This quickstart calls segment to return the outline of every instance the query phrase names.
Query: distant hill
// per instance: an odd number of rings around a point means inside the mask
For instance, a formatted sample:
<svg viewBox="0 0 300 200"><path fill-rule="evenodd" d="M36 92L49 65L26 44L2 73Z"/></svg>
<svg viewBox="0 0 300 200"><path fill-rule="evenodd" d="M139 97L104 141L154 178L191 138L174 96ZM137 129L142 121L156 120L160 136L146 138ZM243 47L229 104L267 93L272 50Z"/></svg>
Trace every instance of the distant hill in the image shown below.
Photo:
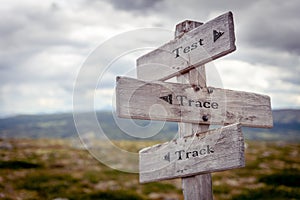
<svg viewBox="0 0 300 200"><path fill-rule="evenodd" d="M64 138L77 137L77 131L74 122L72 113L67 113L63 114L35 115L23 115L1 119L0 120L0 138ZM255 140L276 140L300 142L300 110L273 110L274 127L271 129L243 128L246 139ZM128 140L138 140L138 138L127 134L119 128L110 112L97 112L96 115L102 129L110 139L121 140L125 139ZM165 124L160 132L154 136L147 138L152 140L167 139L171 139L176 135L177 129L177 123L165 123ZM136 123L141 126L147 126L149 122L141 120L135 120ZM83 113L82 119L87 121L85 121L87 132L89 127L89 120L83 116L88 113ZM125 119L121 122L126 125L127 121ZM126 128L130 128L130 126Z"/></svg>
<svg viewBox="0 0 300 200"><path fill-rule="evenodd" d="M0 138L63 138L78 137L77 131L74 122L72 113L65 113L63 114L33 115L23 115L1 119L0 120ZM97 112L96 114L99 124L108 138L116 140L138 140L139 138L126 134L123 130L121 130L115 121L111 112ZM177 125L174 123L167 123L160 132L154 136L147 139L153 140L168 139L173 138L177 130ZM94 126L88 118L94 114L88 113L80 113L81 123L81 127L86 130L86 133L93 131L93 128L89 128ZM150 122L143 120L133 120L140 126L146 126ZM130 129L130 125L126 119L120 119L121 123L127 127L127 129Z"/></svg>
<svg viewBox="0 0 300 200"><path fill-rule="evenodd" d="M246 138L254 140L274 140L291 141L300 142L300 110L286 109L284 110L274 110L273 113L273 119L274 125L272 129L247 128L243 128L244 133L245 131Z"/></svg>

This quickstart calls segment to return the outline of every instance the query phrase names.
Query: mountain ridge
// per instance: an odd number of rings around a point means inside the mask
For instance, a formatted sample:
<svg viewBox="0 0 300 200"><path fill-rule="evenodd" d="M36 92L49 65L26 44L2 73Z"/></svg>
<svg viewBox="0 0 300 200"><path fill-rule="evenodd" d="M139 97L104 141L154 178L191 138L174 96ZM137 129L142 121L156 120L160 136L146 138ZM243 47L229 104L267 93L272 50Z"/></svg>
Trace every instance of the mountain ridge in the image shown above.
<svg viewBox="0 0 300 200"><path fill-rule="evenodd" d="M0 119L0 138L69 138L78 136L72 113L58 113L56 114L22 115ZM243 131L246 139L255 140L270 140L289 141L300 142L300 109L282 109L280 110L273 110L274 127L270 129L251 128L243 127ZM139 138L129 135L118 126L111 112L105 111L98 111L96 114L99 124L108 138L116 140L139 140ZM159 133L153 136L146 138L150 140L168 140L174 138L177 132L177 123L170 122L166 122ZM149 124L149 121L141 120L133 120L138 126L145 127ZM89 128L89 123L88 118L82 117L84 121L87 131ZM127 125L127 119L121 119L121 122L126 125L129 130L131 124ZM154 124L155 129L162 124ZM82 115L89 115L89 113L82 113Z"/></svg>

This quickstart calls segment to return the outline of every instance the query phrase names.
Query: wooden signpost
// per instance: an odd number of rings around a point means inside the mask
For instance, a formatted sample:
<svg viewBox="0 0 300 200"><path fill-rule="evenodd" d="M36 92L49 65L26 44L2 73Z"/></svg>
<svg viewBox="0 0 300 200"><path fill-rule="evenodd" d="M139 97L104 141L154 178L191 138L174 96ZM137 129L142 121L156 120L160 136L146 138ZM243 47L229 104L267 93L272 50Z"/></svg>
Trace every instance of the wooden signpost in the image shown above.
<svg viewBox="0 0 300 200"><path fill-rule="evenodd" d="M193 87L189 84L170 83L158 81L146 82L135 79L123 77L117 77L116 96L117 112L120 117L127 118L131 118L149 120L162 120L180 122L223 125L239 122L244 126L268 128L273 124L271 107L270 106L270 98L266 95L215 88L211 87L207 88L200 88L198 85ZM156 107L154 105L161 105ZM194 88L199 87L199 89Z"/></svg>
<svg viewBox="0 0 300 200"><path fill-rule="evenodd" d="M129 118L174 121L178 122L178 138L169 142L142 149L139 153L140 157L140 182L142 183L169 179L181 177L183 193L186 200L213 199L211 173L245 166L244 151L244 141L241 126L268 128L273 126L270 98L268 96L245 92L228 90L217 88L207 87L206 83L205 68L203 64L225 55L235 50L235 41L233 19L232 13L228 12L204 24L192 21L184 21L176 26L175 39L153 51L137 59L137 75L140 80L117 76L116 99L117 113L119 117ZM208 130L210 124L226 125L218 129ZM177 83L162 82L177 75Z"/></svg>

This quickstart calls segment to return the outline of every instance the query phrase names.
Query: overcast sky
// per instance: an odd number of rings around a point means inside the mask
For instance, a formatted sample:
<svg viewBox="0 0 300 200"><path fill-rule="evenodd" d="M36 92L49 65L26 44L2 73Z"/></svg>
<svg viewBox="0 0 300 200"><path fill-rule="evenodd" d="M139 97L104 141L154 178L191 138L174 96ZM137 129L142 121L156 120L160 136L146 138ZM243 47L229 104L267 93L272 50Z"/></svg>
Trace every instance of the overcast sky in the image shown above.
<svg viewBox="0 0 300 200"><path fill-rule="evenodd" d="M137 0L108 0L104 1L78 0L73 1L51 0L40 1L34 0L1 0L0 9L0 116L24 114L64 112L72 111L73 88L79 74L94 50L98 48L98 56L92 59L94 64L102 68L117 58L121 57L102 77L103 81L96 89L94 84L84 84L80 85L83 97L87 95L96 97L95 109L109 108L113 99L115 75L124 75L135 68L135 60L142 52L147 50L147 45L152 48L172 39L175 25L183 20L188 19L205 22L229 11L233 11L237 50L213 63L221 77L224 88L229 89L249 91L269 95L272 100L272 107L276 109L283 108L300 108L300 1L294 0L225 1L177 0L168 1L164 0L141 1ZM138 52L127 52L125 56L120 55L120 42L130 51L141 46L142 50ZM156 27L157 36L151 35L152 28L142 34L138 29ZM130 40L133 34L140 39ZM107 46L101 44L108 41ZM143 45L137 41L144 41Z"/></svg>

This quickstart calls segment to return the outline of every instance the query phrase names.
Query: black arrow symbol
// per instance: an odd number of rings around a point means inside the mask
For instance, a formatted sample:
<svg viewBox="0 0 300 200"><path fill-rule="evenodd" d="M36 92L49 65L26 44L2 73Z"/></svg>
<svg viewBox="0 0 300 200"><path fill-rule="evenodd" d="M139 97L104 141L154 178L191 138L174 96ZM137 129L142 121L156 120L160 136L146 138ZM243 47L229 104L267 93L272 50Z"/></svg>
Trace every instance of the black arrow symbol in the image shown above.
<svg viewBox="0 0 300 200"><path fill-rule="evenodd" d="M224 33L225 32L214 30L213 31L213 39L215 43Z"/></svg>
<svg viewBox="0 0 300 200"><path fill-rule="evenodd" d="M165 160L169 161L170 163L170 152L169 152L162 158Z"/></svg>
<svg viewBox="0 0 300 200"><path fill-rule="evenodd" d="M170 95L159 97L159 98L169 103L170 104L172 104L172 94L168 94Z"/></svg>

